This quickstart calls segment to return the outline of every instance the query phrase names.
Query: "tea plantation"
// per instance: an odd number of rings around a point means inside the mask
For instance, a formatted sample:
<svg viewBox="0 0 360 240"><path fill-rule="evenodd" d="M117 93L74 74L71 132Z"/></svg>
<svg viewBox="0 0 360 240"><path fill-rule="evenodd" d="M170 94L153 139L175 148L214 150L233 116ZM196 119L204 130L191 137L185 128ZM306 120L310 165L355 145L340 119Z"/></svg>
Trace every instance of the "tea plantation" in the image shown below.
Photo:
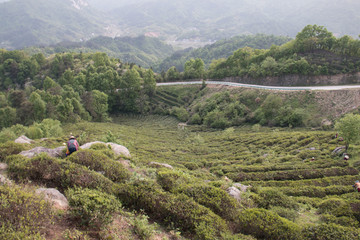
<svg viewBox="0 0 360 240"><path fill-rule="evenodd" d="M107 146L99 144L88 150L81 150L66 158L53 158L45 154L29 159L16 154L23 150L36 146L57 147L67 140L67 134L61 137L35 141L31 146L8 142L1 145L0 160L9 164L8 177L18 183L24 183L19 188L39 186L54 187L66 194L70 205L68 212L52 215L48 212L29 209L25 219L34 214L42 219L53 218L56 226L61 218L71 218L71 225L61 235L66 239L359 239L360 195L352 186L359 177L360 162L358 145L349 145L350 161L343 160L342 152L332 153L336 148L345 145L332 131L313 131L305 129L287 129L245 126L216 130L200 125L191 125L179 128L177 119L166 116L121 115L113 118L112 123L97 123L81 122L62 126L63 130L77 136L80 144L95 141L113 142L126 146L133 155L128 159L116 157ZM20 233L33 239L49 239L46 224L40 221L36 226L23 221L22 225L16 225L17 220L10 220L2 225L1 235L10 239ZM227 193L230 187L243 188L240 186L250 186L235 199ZM11 195L13 199L22 198L25 194L17 196L13 192L22 190L0 186L1 193ZM44 201L26 197L36 209L44 209ZM1 218L9 216L6 206L2 197ZM128 222L131 229L124 230L120 219ZM166 163L173 167L160 167ZM12 227L6 232L3 227Z"/></svg>

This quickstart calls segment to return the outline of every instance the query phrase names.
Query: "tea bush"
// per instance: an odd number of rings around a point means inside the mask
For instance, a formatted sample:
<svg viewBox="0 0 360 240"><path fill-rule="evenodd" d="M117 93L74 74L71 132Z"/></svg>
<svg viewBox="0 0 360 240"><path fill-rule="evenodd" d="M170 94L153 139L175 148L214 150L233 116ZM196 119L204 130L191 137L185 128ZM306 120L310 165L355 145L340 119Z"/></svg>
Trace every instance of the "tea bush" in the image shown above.
<svg viewBox="0 0 360 240"><path fill-rule="evenodd" d="M221 233L227 231L225 221L208 209L200 205L190 198L182 194L176 195L169 193L163 191L153 183L140 181L130 184L117 184L114 190L116 195L125 206L138 210L142 210L153 219L170 224L185 232L193 233L197 239L217 239L220 237Z"/></svg>
<svg viewBox="0 0 360 240"><path fill-rule="evenodd" d="M65 193L69 202L71 215L76 218L79 218L84 225L99 228L111 222L112 220L112 216L115 212L120 210L121 204L114 196L97 190L92 189L80 188L76 188L74 189L68 189Z"/></svg>
<svg viewBox="0 0 360 240"><path fill-rule="evenodd" d="M359 226L359 222L355 219L354 218L345 216L337 217L333 215L329 214L322 214L320 218L321 221L325 223L332 223L340 225L347 227L354 227L358 228Z"/></svg>
<svg viewBox="0 0 360 240"><path fill-rule="evenodd" d="M157 181L164 190L168 191L172 191L184 184L186 184L190 182L190 178L183 173L184 172L172 170L161 168L157 173Z"/></svg>
<svg viewBox="0 0 360 240"><path fill-rule="evenodd" d="M259 195L257 199L255 199L255 201L258 205L260 208L264 208L269 209L270 207L277 206L283 207L291 209L295 209L295 210L299 208L299 205L291 198L285 195L281 192L277 190L273 189L262 191L257 195Z"/></svg>
<svg viewBox="0 0 360 240"><path fill-rule="evenodd" d="M5 158L8 156L12 155L17 154L26 149L26 147L22 144L8 141L8 142L1 144L0 145L0 162L4 162Z"/></svg>
<svg viewBox="0 0 360 240"><path fill-rule="evenodd" d="M249 209L242 211L239 217L238 222L236 226L236 230L242 233L246 234L250 234L255 237L261 239L267 239L282 240L289 239L287 240L302 239L299 237L301 228L299 226L288 220L280 217L275 213L264 209L258 209Z"/></svg>
<svg viewBox="0 0 360 240"><path fill-rule="evenodd" d="M305 227L303 231L303 237L304 239L313 240L334 239L341 240L346 240L359 239L360 235L360 233L359 229L355 228L341 226L333 223L328 224L310 225L306 227Z"/></svg>
<svg viewBox="0 0 360 240"><path fill-rule="evenodd" d="M184 194L192 198L197 202L202 205L209 208L215 213L227 220L233 220L239 215L240 206L236 200L229 195L226 191L216 187L204 184L191 184L183 186L179 189L179 192Z"/></svg>
<svg viewBox="0 0 360 240"><path fill-rule="evenodd" d="M60 160L49 156L43 153L31 159L27 159L25 160L21 158L17 161L10 162L8 172L10 177L20 181L30 180L40 184L43 184L49 187L54 187L60 189L65 189L76 186L95 189L97 188L110 193L113 185L112 181L98 173L94 172L83 166L70 162L64 160Z"/></svg>
<svg viewBox="0 0 360 240"><path fill-rule="evenodd" d="M326 213L331 214L335 216L351 216L352 214L352 210L350 204L344 200L339 198L330 198L321 202L318 207L318 212L321 213Z"/></svg>
<svg viewBox="0 0 360 240"><path fill-rule="evenodd" d="M43 239L41 235L52 220L53 214L50 204L41 197L36 195L29 189L24 189L15 185L10 186L6 185L0 185L0 239Z"/></svg>
<svg viewBox="0 0 360 240"><path fill-rule="evenodd" d="M104 176L115 182L120 182L124 181L129 178L129 174L122 164L111 159L107 156L100 152L89 149L77 151L70 155L68 158L69 161L85 166L92 170L99 172L104 172Z"/></svg>
<svg viewBox="0 0 360 240"><path fill-rule="evenodd" d="M242 181L253 180L300 180L305 179L320 178L332 176L352 175L356 175L360 172L354 168L350 167L346 168L332 167L334 168L316 169L297 170L281 171L272 171L261 173L246 173L242 172L238 173L232 173L227 176L234 181L240 182Z"/></svg>

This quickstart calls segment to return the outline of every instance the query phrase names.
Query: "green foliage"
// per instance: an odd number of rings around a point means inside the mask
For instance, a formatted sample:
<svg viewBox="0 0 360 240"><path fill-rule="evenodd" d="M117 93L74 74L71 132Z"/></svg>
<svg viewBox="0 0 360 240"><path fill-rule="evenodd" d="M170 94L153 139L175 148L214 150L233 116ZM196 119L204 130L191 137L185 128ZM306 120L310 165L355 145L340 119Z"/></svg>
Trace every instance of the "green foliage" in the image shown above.
<svg viewBox="0 0 360 240"><path fill-rule="evenodd" d="M359 229L355 228L345 227L332 223L329 224L311 225L310 225L306 227L303 231L304 238L313 240L330 239L330 235L332 239L347 240L354 239L358 239L360 235Z"/></svg>
<svg viewBox="0 0 360 240"><path fill-rule="evenodd" d="M321 213L326 213L334 215L339 217L340 216L348 216L352 214L351 208L349 202L348 204L345 200L338 198L330 198L323 201L319 204L318 212Z"/></svg>
<svg viewBox="0 0 360 240"><path fill-rule="evenodd" d="M349 113L351 114L347 114L342 118L337 121L335 125L335 128L344 139L346 143L346 147L348 148L351 143L356 143L360 138L360 115L356 115Z"/></svg>
<svg viewBox="0 0 360 240"><path fill-rule="evenodd" d="M17 143L9 141L8 142L0 144L0 162L4 162L4 161L8 156L15 155L19 153L24 150L25 150L25 148L24 144Z"/></svg>
<svg viewBox="0 0 360 240"><path fill-rule="evenodd" d="M82 224L99 228L111 222L113 214L120 209L121 203L112 195L99 191L91 189L81 188L76 188L74 189L69 189L66 191L66 195L69 202L71 215L76 218L80 218L82 223Z"/></svg>
<svg viewBox="0 0 360 240"><path fill-rule="evenodd" d="M31 159L26 159L20 158L10 162L9 165L8 173L13 179L21 181L31 180L39 184L45 184L46 186L55 187L59 189L65 189L76 186L85 188L100 189L105 192L111 192L113 184L109 179L96 172L90 170L84 166L50 157L46 154L43 153Z"/></svg>
<svg viewBox="0 0 360 240"><path fill-rule="evenodd" d="M122 182L129 178L129 174L127 170L123 166L122 164L109 158L109 157L102 153L98 151L89 149L90 150L83 150L77 151L70 155L68 158L69 161L85 166L92 170L99 172L104 172L104 176L115 182Z"/></svg>
<svg viewBox="0 0 360 240"><path fill-rule="evenodd" d="M281 192L277 190L268 190L264 191L259 192L259 198L256 199L256 202L260 208L264 208L269 209L274 206L277 206L296 210L300 207L299 206L293 199L285 195Z"/></svg>
<svg viewBox="0 0 360 240"><path fill-rule="evenodd" d="M42 130L39 126L33 125L34 126L30 126L26 131L26 136L31 139L39 139L45 136L44 135L44 134Z"/></svg>
<svg viewBox="0 0 360 240"><path fill-rule="evenodd" d="M132 223L134 227L134 231L140 238L141 239L145 240L150 239L153 235L155 231L154 226L150 225L148 220L148 216L144 215L139 215L134 218Z"/></svg>
<svg viewBox="0 0 360 240"><path fill-rule="evenodd" d="M53 215L50 204L40 197L36 195L29 189L23 189L17 186L0 185L0 216L1 220L0 227L0 239L42 239L41 234L45 228L52 222Z"/></svg>
<svg viewBox="0 0 360 240"><path fill-rule="evenodd" d="M185 108L183 107L173 107L171 110L170 114L174 116L178 119L183 122L186 122L189 118L189 114Z"/></svg>
<svg viewBox="0 0 360 240"><path fill-rule="evenodd" d="M227 220L234 220L239 214L239 210L240 206L237 201L226 193L226 191L219 188L203 184L193 184L189 185L181 186L179 192L183 193L188 196L192 198L197 202L202 205L209 208L215 213Z"/></svg>
<svg viewBox="0 0 360 240"><path fill-rule="evenodd" d="M222 232L226 231L225 221L208 209L198 204L188 197L182 194L174 195L163 191L149 182L138 182L133 184L119 185L115 188L116 195L124 205L138 210L143 209L148 216L154 219L168 223L173 223L174 226L179 228L183 231L195 234L197 239L215 239L219 237Z"/></svg>
<svg viewBox="0 0 360 240"><path fill-rule="evenodd" d="M300 227L286 219L282 218L275 214L270 211L263 209L248 209L243 211L242 211L239 217L237 225L237 230L245 234L250 234L256 238L265 239L301 239L300 234Z"/></svg>

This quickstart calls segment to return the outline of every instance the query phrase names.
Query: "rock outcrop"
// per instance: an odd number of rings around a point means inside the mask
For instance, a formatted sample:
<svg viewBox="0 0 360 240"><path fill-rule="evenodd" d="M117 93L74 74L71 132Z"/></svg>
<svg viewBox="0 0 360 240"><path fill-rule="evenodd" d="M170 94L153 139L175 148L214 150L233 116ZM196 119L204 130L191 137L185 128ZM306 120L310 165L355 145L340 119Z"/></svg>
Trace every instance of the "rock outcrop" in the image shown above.
<svg viewBox="0 0 360 240"><path fill-rule="evenodd" d="M93 144L97 144L99 143L104 144L111 147L112 150L114 151L115 155L119 156L123 156L127 158L130 158L131 156L130 151L125 147L121 145L114 143L110 143L112 142L107 143L99 141L97 141L93 142L87 143L79 147L82 149L89 149Z"/></svg>
<svg viewBox="0 0 360 240"><path fill-rule="evenodd" d="M34 142L34 141L24 135L23 135L19 137L15 140L15 143L30 144Z"/></svg>
<svg viewBox="0 0 360 240"><path fill-rule="evenodd" d="M49 156L54 157L64 157L64 150L66 149L65 145L54 149L51 149L43 147L37 147L30 150L20 152L19 154L29 158L31 158L38 155L39 154L44 152L48 154Z"/></svg>
<svg viewBox="0 0 360 240"><path fill-rule="evenodd" d="M56 189L52 188L40 188L36 190L35 193L40 195L40 194L44 195L45 199L50 202L52 203L53 207L55 207L57 209L63 210L67 209L69 205L68 202L68 201L65 196Z"/></svg>
<svg viewBox="0 0 360 240"><path fill-rule="evenodd" d="M163 163L154 162L150 162L149 165L149 166L153 167L158 168L164 167L169 169L173 169L173 167L171 165Z"/></svg>

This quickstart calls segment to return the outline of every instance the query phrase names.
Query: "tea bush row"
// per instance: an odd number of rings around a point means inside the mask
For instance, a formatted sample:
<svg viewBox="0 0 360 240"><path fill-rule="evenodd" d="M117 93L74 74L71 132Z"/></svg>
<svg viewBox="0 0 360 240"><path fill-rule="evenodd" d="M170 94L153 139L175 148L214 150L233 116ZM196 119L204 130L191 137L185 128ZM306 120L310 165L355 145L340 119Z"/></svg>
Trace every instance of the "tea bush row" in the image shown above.
<svg viewBox="0 0 360 240"><path fill-rule="evenodd" d="M307 179L322 178L332 176L356 175L360 172L354 168L349 167L345 168L333 167L335 168L315 169L296 170L282 171L272 171L261 173L246 173L242 172L238 173L231 173L227 176L234 181L239 182L253 180L259 181L270 180L296 180Z"/></svg>
<svg viewBox="0 0 360 240"><path fill-rule="evenodd" d="M219 239L222 233L228 231L224 220L207 208L197 203L186 195L182 194L176 195L163 191L153 183L141 181L130 184L117 184L115 190L115 194L125 206L138 210L144 210L148 215L154 219L174 226L181 229L182 231L194 234L196 239Z"/></svg>
<svg viewBox="0 0 360 240"><path fill-rule="evenodd" d="M353 192L354 190L352 186L351 185L347 186L344 186L335 185L331 186L325 187L310 186L288 187L284 187L277 190L280 191L289 196L303 196L312 197L323 198L330 195L341 195L347 193Z"/></svg>
<svg viewBox="0 0 360 240"><path fill-rule="evenodd" d="M290 170L303 169L317 169L321 168L342 167L346 167L350 164L344 161L336 161L326 159L328 160L322 160L314 162L297 162L295 161L288 164L274 164L266 166L255 166L257 165L249 166L239 165L233 164L221 167L217 166L210 168L211 173L212 172L220 170L224 172L224 174L231 172L247 172L245 173L253 172L257 172L280 171Z"/></svg>
<svg viewBox="0 0 360 240"><path fill-rule="evenodd" d="M64 160L57 159L49 156L44 153L30 159L23 157L17 156L9 159L9 167L8 172L10 177L16 180L21 181L31 180L39 184L43 184L49 187L54 187L61 190L77 186L85 188L98 189L107 192L111 192L111 189L114 183L110 180L99 173L89 170L87 167Z"/></svg>
<svg viewBox="0 0 360 240"><path fill-rule="evenodd" d="M111 159L104 154L98 151L90 149L86 149L88 150L83 150L77 151L69 156L67 159L72 162L85 166L92 170L99 172L104 172L104 176L115 182L122 182L129 178L129 174L122 164Z"/></svg>
<svg viewBox="0 0 360 240"><path fill-rule="evenodd" d="M341 176L329 177L313 179L309 179L293 181L294 180L280 181L276 181L272 180L264 182L260 181L247 181L246 184L254 186L279 187L279 188L284 187L289 187L296 188L304 186L308 186L327 187L333 185L345 185L343 186L353 185L354 183L358 178L358 176L354 175L344 175L346 176Z"/></svg>

